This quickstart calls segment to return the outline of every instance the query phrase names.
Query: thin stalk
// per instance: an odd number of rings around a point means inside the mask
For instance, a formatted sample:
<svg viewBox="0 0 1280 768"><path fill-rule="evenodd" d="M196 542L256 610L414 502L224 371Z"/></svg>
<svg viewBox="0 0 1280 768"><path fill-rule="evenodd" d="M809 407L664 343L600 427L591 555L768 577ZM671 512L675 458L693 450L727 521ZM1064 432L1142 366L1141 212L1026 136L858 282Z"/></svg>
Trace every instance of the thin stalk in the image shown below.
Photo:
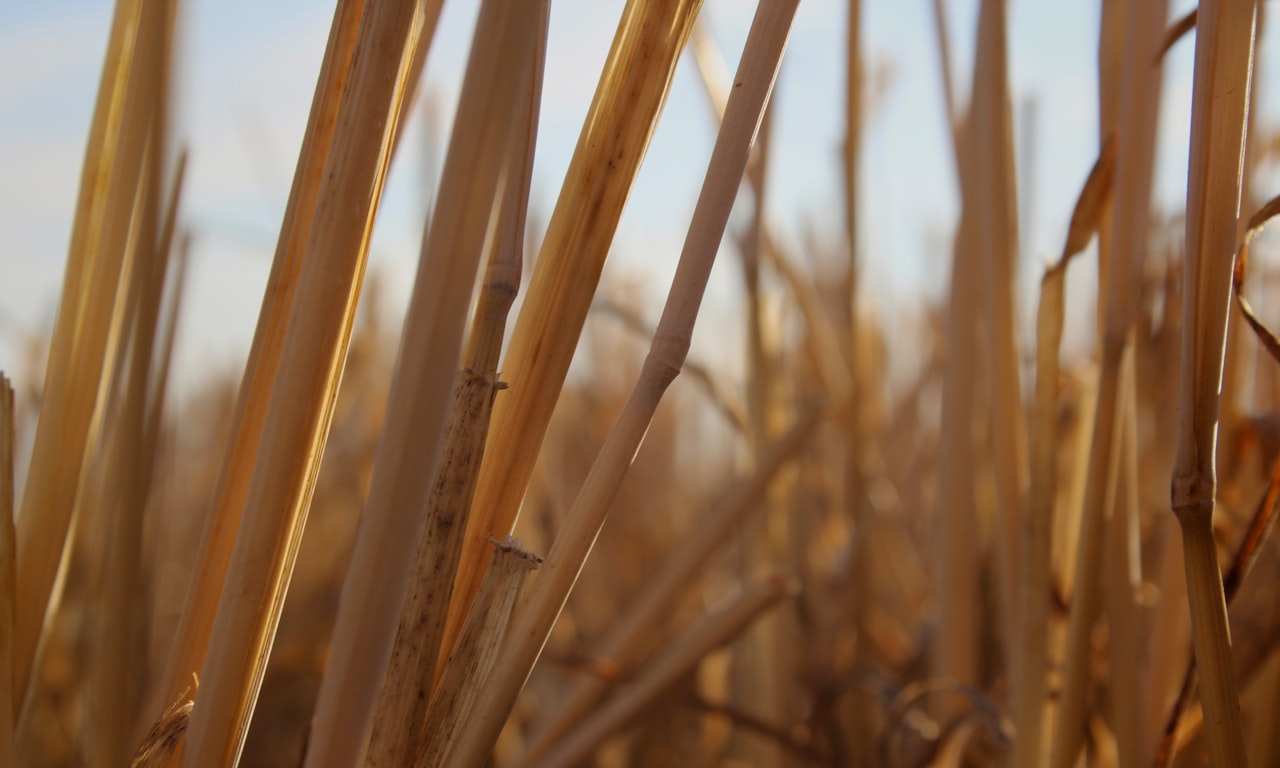
<svg viewBox="0 0 1280 768"><path fill-rule="evenodd" d="M1005 0L990 0L982 4L970 115L977 166L975 189L979 248L984 257L983 295L990 361L990 434L997 506L992 546L998 583L996 613L1000 621L996 633L1006 654L1013 640L1015 607L1014 583L1027 484L1025 418L1019 372L1019 351L1015 318L1017 301L1015 293L1018 250L1016 180L1008 69L1007 6Z"/></svg>
<svg viewBox="0 0 1280 768"><path fill-rule="evenodd" d="M15 438L14 419L14 393L8 378L0 373L0 761L13 761L16 757L14 739L15 720L13 659L14 643L15 586L14 472L13 447Z"/></svg>
<svg viewBox="0 0 1280 768"><path fill-rule="evenodd" d="M448 759L475 708L489 677L508 631L516 601L526 577L541 564L541 559L519 548L519 541L509 539L497 547L456 650L448 660L445 671L421 729L414 737L411 751L399 765L407 765L409 755L416 755L413 764L419 768L437 768L457 764Z"/></svg>
<svg viewBox="0 0 1280 768"><path fill-rule="evenodd" d="M600 709L576 726L571 736L538 764L544 768L571 768L582 763L608 738L657 701L661 695L691 673L706 655L740 635L788 593L796 590L795 583L781 576L773 576L753 585L727 605L708 615L676 639Z"/></svg>
<svg viewBox="0 0 1280 768"><path fill-rule="evenodd" d="M157 713L180 695L204 661L220 597L230 562L262 436L272 387L279 372L290 313L298 288L304 255L334 137L365 0L341 0L337 4L290 193L253 340L240 385L229 438L212 502L203 528L192 578L159 684L152 692L151 711Z"/></svg>
<svg viewBox="0 0 1280 768"><path fill-rule="evenodd" d="M1221 380L1241 191L1240 184L1254 40L1255 3L1202 0L1198 11L1186 221L1182 361L1178 443L1171 485L1171 507L1181 527L1196 662L1202 678L1201 691L1211 762L1220 768L1244 766L1246 758L1228 621L1212 526L1216 489L1216 445Z"/></svg>
<svg viewBox="0 0 1280 768"><path fill-rule="evenodd" d="M1110 719L1121 766L1142 766L1147 764L1145 731L1146 703L1141 696L1143 676L1140 625L1141 614L1137 596L1142 583L1140 550L1136 418L1134 353L1130 342L1122 362L1118 385L1121 391L1115 471L1108 497L1112 509L1104 537L1104 562L1103 611L1108 628L1109 689L1112 703ZM1121 253L1116 253L1118 269Z"/></svg>
<svg viewBox="0 0 1280 768"><path fill-rule="evenodd" d="M137 687L130 684L129 672L142 666L134 633L143 616L137 593L144 527L143 517L149 493L154 453L145 450L146 417L155 393L151 388L156 338L184 165L179 161L167 198L167 209L162 214L161 199L168 133L168 99L173 31L177 15L176 3L151 0L143 13L149 18L141 30L151 38L143 41L141 66L151 76L147 86L154 94L143 181L139 186L127 300L131 317L125 330L128 347L117 383L119 406L114 430L104 430L106 491L99 501L109 521L106 556L98 601L98 641L92 663L88 704L94 726L88 730L89 748L96 765L117 766L127 758L141 701Z"/></svg>
<svg viewBox="0 0 1280 768"><path fill-rule="evenodd" d="M1110 193L1115 163L1114 144L1108 144L1093 167L1076 203L1061 259L1047 270L1042 280L1037 320L1036 375L1031 452L1031 485L1026 522L1019 631L1020 647L1015 696L1016 732L1012 765L1030 767L1044 764L1043 718L1046 701L1047 645L1052 543L1051 537L1054 503L1057 496L1057 456L1058 390L1060 371L1059 355L1065 320L1065 279L1068 262L1085 248L1097 230Z"/></svg>
<svg viewBox="0 0 1280 768"><path fill-rule="evenodd" d="M1100 273L1101 362L1081 523L1064 669L1063 690L1055 731L1053 764L1061 768L1074 763L1085 733L1085 700L1090 679L1091 634L1103 604L1103 572L1111 573L1116 579L1127 579L1135 561L1111 562L1103 557L1108 525L1128 525L1126 517L1112 512L1119 471L1129 465L1122 442L1127 420L1119 403L1134 398L1134 377L1122 374L1139 301L1139 275L1145 252L1159 98L1160 66L1155 54L1167 9L1166 0L1147 0L1130 4L1125 20L1112 20L1112 26L1126 30L1120 90L1110 95L1119 102L1106 108L1116 114L1104 126L1116 145L1114 210L1105 213L1101 239L1106 265ZM1136 680L1122 678L1139 667L1136 661L1116 668L1118 705L1127 717L1135 717ZM1127 760L1137 759L1143 739L1138 733L1123 733L1117 738ZM1108 38L1120 34L1104 26L1100 56L1107 56ZM1126 545L1116 551L1127 560L1136 554ZM1118 621L1128 621L1114 606L1111 615ZM1126 635L1120 625L1114 631L1120 643Z"/></svg>
<svg viewBox="0 0 1280 768"><path fill-rule="evenodd" d="M104 373L111 370L111 333L133 199L141 169L140 156L145 139L147 94L140 84L136 50L143 3L139 0L121 0L116 7L86 151L60 303L49 349L41 411L16 528L15 594L23 596L15 607L13 707L22 719L22 705L32 680L45 623L55 609L65 569L64 552L74 532L74 509L100 417L100 400Z"/></svg>
<svg viewBox="0 0 1280 768"><path fill-rule="evenodd" d="M333 137L333 146L319 191L279 363L267 408L242 518L203 667L201 691L192 715L184 764L190 766L236 765L240 756L296 556L329 427L351 331L372 225L386 174L407 62L413 50L422 19L413 3L374 0L365 8L351 61L351 71Z"/></svg>
<svg viewBox="0 0 1280 768"><path fill-rule="evenodd" d="M431 696L451 590L489 423L491 408L498 389L497 366L508 314L519 287L523 256L524 220L531 177L549 5L533 2L535 19L520 19L512 29L533 36L525 45L534 63L523 83L511 76L523 95L509 100L517 107L516 114L489 118L489 122L523 125L509 139L497 242L490 257L477 304L468 347L454 391L452 407L435 478L425 503L427 510L393 644L386 654L390 659L372 715L372 734L365 760L369 765L403 765L422 736L427 706ZM518 50L519 43L499 41L491 45L477 37L476 51ZM477 218L477 235L483 238L487 222ZM368 594L359 594L353 605L367 605ZM365 633L370 632L371 620L359 624ZM364 670L365 674L377 676L379 669ZM404 537L404 529L397 526L396 536ZM350 706L350 689L342 699ZM474 159L466 167L475 171ZM383 550L382 562L391 556ZM339 628L344 617L340 608Z"/></svg>
<svg viewBox="0 0 1280 768"><path fill-rule="evenodd" d="M696 531L682 539L678 547L646 581L644 589L610 627L593 651L592 656L624 669L634 666L652 647L655 636L654 629L689 590L698 583L697 576L739 526L744 517L758 509L758 503L773 478L808 445L821 421L821 412L814 411L802 418L766 450L750 475L738 481L703 518ZM564 739L603 697L610 687L609 682L597 676L578 678L563 696L564 703L532 737L520 764L530 768L541 763L552 747Z"/></svg>
<svg viewBox="0 0 1280 768"><path fill-rule="evenodd" d="M751 216L739 243L746 292L748 444L752 462L760 460L762 452L781 430L785 416L781 399L783 383L780 367L781 340L766 316L766 301L759 283L770 133L772 111L766 109L745 175L752 194ZM795 645L785 613L777 613L754 624L735 646L731 661L733 703L743 709L757 713L769 720L780 720L795 707L794 694L788 683L797 678L793 667L794 654L784 650ZM738 531L740 576L746 581L756 578L759 570L783 560L792 533L789 529L780 482L769 484L759 502L761 513L746 519ZM750 755L761 768L780 766L785 756L775 743L750 743L742 730L733 735L739 752Z"/></svg>
<svg viewBox="0 0 1280 768"><path fill-rule="evenodd" d="M628 0L543 242L526 297L515 324L502 370L512 389L495 404L488 445L481 467L472 517L468 520L441 655L451 650L487 563L486 535L506 536L512 529L540 447L575 350L626 199L664 104L675 68L702 0Z"/></svg>
<svg viewBox="0 0 1280 768"><path fill-rule="evenodd" d="M655 337L637 383L596 460L562 530L558 534L543 569L532 580L489 683L454 755L454 765L479 765L490 752L588 556L622 480L641 443L666 388L678 374L688 350L697 311L777 72L797 5L796 0L768 1L758 7L735 80L738 85L731 95L668 298Z"/></svg>

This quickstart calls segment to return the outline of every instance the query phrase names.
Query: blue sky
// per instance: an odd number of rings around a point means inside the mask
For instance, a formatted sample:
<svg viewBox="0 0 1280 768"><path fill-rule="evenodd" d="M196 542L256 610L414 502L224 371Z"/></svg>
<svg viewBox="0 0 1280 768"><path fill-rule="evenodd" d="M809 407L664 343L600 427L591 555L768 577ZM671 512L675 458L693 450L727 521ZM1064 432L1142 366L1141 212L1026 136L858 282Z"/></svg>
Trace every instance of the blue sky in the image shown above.
<svg viewBox="0 0 1280 768"><path fill-rule="evenodd" d="M251 337L332 13L332 3L187 0L183 6L176 136L192 150L183 212L195 235L193 272L178 354L180 392L212 366L238 372ZM18 0L0 8L0 369L28 376L17 348L24 333L47 334L56 305L86 137L112 9L103 0ZM862 188L864 286L870 300L889 309L922 293L941 296L949 272L947 245L959 207L945 125L930 0L864 0L864 44L871 68L887 72L889 86L866 126ZM1010 56L1016 120L1028 98L1037 102L1037 142L1035 190L1031 190L1019 283L1024 314L1031 313L1041 265L1058 251L1076 193L1096 153L1096 2L1012 2ZM839 237L845 2L802 0L778 88L768 207L784 241L799 253L807 229L834 247ZM709 111L690 57L681 60L667 108L621 222L605 280L638 284L650 317L657 316L715 137ZM549 216L624 0L554 0L542 125L534 181L534 210ZM390 276L388 314L399 317L415 267L426 190L423 116L419 111L406 127L408 142L389 180L372 247L370 268ZM1180 207L1185 181L1192 41L1187 39L1168 58L1156 201L1166 211ZM478 0L448 0L427 67L426 88L447 132ZM754 5L743 0L707 0L703 12L732 69L742 47ZM702 326L736 327L738 271L728 248L715 273ZM964 97L972 54L976 0L947 2L958 91ZM722 335L702 332L694 353L715 358L736 356ZM1088 269L1079 269L1070 290L1080 305L1093 296ZM1192 4L1174 0L1175 14Z"/></svg>

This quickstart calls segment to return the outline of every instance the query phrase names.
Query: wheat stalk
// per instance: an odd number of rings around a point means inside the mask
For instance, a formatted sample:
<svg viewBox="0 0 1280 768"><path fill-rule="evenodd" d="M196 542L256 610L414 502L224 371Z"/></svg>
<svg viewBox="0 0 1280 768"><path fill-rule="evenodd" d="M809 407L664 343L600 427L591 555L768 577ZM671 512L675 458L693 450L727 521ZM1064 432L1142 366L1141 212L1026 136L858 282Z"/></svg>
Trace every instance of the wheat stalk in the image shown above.
<svg viewBox="0 0 1280 768"><path fill-rule="evenodd" d="M117 4L85 156L62 293L47 362L43 402L16 529L16 595L22 595L14 610L14 706L22 722L22 703L29 689L45 624L57 603L65 567L64 552L74 532L74 509L101 416L101 397L107 371L111 371L120 324L117 294L149 118L151 92L143 86L145 75L138 66L138 43L144 3L140 0L123 0Z"/></svg>
<svg viewBox="0 0 1280 768"><path fill-rule="evenodd" d="M280 368L290 309L297 293L303 258L336 128L343 93L348 77L364 0L340 0L336 9L285 213L254 336L238 393L234 416L215 491L203 529L192 578L159 684L152 693L151 710L157 711L178 697L203 663L245 505L251 477L258 455L270 394Z"/></svg>
<svg viewBox="0 0 1280 768"><path fill-rule="evenodd" d="M319 193L281 356L264 419L258 456L245 500L245 508L202 669L204 682L192 714L184 766L237 764L295 560L345 358L371 230L386 173L405 76L422 18L413 4L375 0L365 7L352 57L352 68L334 134L333 145Z"/></svg>
<svg viewBox="0 0 1280 768"><path fill-rule="evenodd" d="M495 246L480 294L463 369L457 379L450 418L434 480L425 484L423 468L435 462L434 424L419 425L424 416L443 419L443 402L437 404L438 413L412 413L443 384L440 354L458 356L440 334L460 331L432 317L435 326L411 327L453 297L457 319L467 310L470 294L450 288L474 276L438 274L429 256L421 271L415 303L423 313L411 312L381 450L389 469L373 477L388 487L372 497L357 542L357 555L344 590L348 596L340 605L335 644L345 660L331 667L333 685L324 687L342 706L333 720L316 719L331 732L347 731L351 745L339 752L327 736L312 753L337 766L356 758L365 723L372 719L373 730L365 761L374 765L403 765L419 738L434 678L451 588L497 385L497 364L508 312L519 286L523 238L547 25L546 4L529 3L523 15L503 14L496 4L486 5L478 23L473 59L441 188L441 201L425 251L441 263L447 254L471 254L477 261L485 239L500 174L506 173ZM415 552L401 581L412 579L402 608L393 587L398 560ZM425 523L420 541L404 532ZM386 595L386 605L369 599L370 591ZM390 663L376 701L377 685L389 657ZM478 66L489 59L497 59L489 72ZM505 156L493 147L507 145ZM433 330L438 337L418 339Z"/></svg>
<svg viewBox="0 0 1280 768"><path fill-rule="evenodd" d="M486 535L505 536L511 531L540 446L571 361L624 204L666 98L675 66L702 0L628 0L540 251L539 257L504 360L503 372L512 389L495 404L488 445L481 467L473 513L468 522L442 649L444 655L452 648L487 561Z"/></svg>
<svg viewBox="0 0 1280 768"><path fill-rule="evenodd" d="M14 747L15 705L13 663L15 598L15 579L14 480L13 452L14 436L14 393L8 378L0 373L0 758L10 762L16 757Z"/></svg>
<svg viewBox="0 0 1280 768"><path fill-rule="evenodd" d="M729 103L664 310L637 384L602 448L562 530L558 534L543 567L531 581L484 694L453 756L458 765L478 764L489 753L578 576L622 480L644 436L664 392L677 375L688 351L689 341L706 284L778 68L797 3L793 0L765 0L759 7L746 44Z"/></svg>
<svg viewBox="0 0 1280 768"><path fill-rule="evenodd" d="M1245 123L1252 66L1255 3L1205 0L1198 9L1186 223L1182 360L1178 445L1172 477L1171 506L1181 528L1196 662L1201 674L1201 692L1211 761L1220 768L1246 764L1231 643L1212 526L1216 489L1216 445L1219 397L1237 231Z"/></svg>
<svg viewBox="0 0 1280 768"><path fill-rule="evenodd" d="M420 729L413 739L414 764L420 768L440 768L458 763L451 760L451 753L464 731L465 725L477 706L508 631L509 625L520 589L529 574L540 565L542 559L521 549L517 540L509 538L497 547L456 650L449 658L439 685Z"/></svg>

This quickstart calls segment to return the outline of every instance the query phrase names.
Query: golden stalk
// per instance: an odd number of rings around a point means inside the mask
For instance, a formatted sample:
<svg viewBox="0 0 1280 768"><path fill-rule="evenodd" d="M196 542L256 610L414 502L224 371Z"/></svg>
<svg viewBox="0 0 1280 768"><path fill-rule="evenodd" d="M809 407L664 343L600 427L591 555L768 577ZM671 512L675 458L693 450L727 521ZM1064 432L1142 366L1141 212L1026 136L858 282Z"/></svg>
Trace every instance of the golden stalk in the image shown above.
<svg viewBox="0 0 1280 768"><path fill-rule="evenodd" d="M504 536L511 531L539 449L574 352L624 204L666 98L677 61L702 0L628 0L547 231L525 299L516 322L503 367L512 389L495 404L486 454L482 462L472 516L468 520L441 655L451 650L486 565L486 535Z"/></svg>
<svg viewBox="0 0 1280 768"><path fill-rule="evenodd" d="M1079 538L1065 659L1062 697L1055 729L1053 764L1060 768L1074 764L1086 727L1085 710L1090 674L1092 630L1103 606L1103 573L1110 574L1113 581L1106 590L1114 601L1122 598L1112 591L1128 593L1129 612L1114 605L1109 615L1120 623L1114 627L1117 648L1133 638L1133 627L1124 628L1132 619L1133 594L1128 582L1134 552L1120 540L1116 553L1127 560L1118 563L1104 558L1105 542L1116 535L1107 528L1127 524L1127 503L1115 504L1120 471L1131 464L1123 454L1123 438L1129 421L1123 402L1133 402L1133 373L1124 374L1131 333L1137 315L1139 278L1146 241L1159 98L1160 64L1155 55L1168 3L1163 0L1147 0L1130 4L1126 18L1104 25L1102 50L1120 34L1115 28L1125 30L1122 61L1114 64L1122 72L1118 91L1110 93L1109 120L1104 126L1115 145L1116 162L1113 207L1102 220L1100 287L1101 358ZM1118 708L1124 720L1136 718L1137 658L1113 668ZM1143 740L1138 733L1118 734L1118 745L1127 760L1137 759Z"/></svg>
<svg viewBox="0 0 1280 768"><path fill-rule="evenodd" d="M484 125L521 127L508 131L505 163L483 168L492 174L490 192L502 191L497 236L480 293L462 371L457 376L451 412L433 482L426 488L401 487L401 499L384 507L412 518L416 509L427 509L419 539L404 534L414 520L394 520L374 560L385 571L400 554L389 542L415 546L403 606L395 605L390 619L399 621L384 649L372 647L378 625L386 619L371 612L369 592L356 590L360 583L348 577L354 600L340 605L337 635L366 635L365 646L343 643L345 661L334 668L347 670L351 682L335 687L346 710L332 728L355 732L369 718L373 726L365 762L372 765L403 765L422 736L453 580L498 383L497 368L508 313L520 285L524 225L532 168L546 39L548 3L530 2L532 17L511 17L504 38L488 39L478 31L474 48L478 57L502 50L510 57L499 71L512 94L492 82L467 80L481 94L498 94L500 114L483 115ZM465 171L468 182L480 176L482 161L473 156L453 165L446 163L441 199L443 213L445 199L463 196L450 172ZM493 202L476 197L468 248L481 251ZM456 298L463 313L471 296L440 275L423 282ZM376 695L367 718L351 711L354 696ZM390 593L387 574L375 574L365 586L376 593ZM460 122L454 136L481 138L480 124ZM443 373L437 357L426 355L421 373ZM421 380L406 387L407 398L421 397L427 388ZM428 249L428 253L457 253L461 248L455 243L432 243L448 250ZM478 143L472 149L498 159L503 154ZM401 467L401 476L414 477L422 470L409 463ZM401 441L428 433L400 429ZM329 744L324 759L343 764ZM357 620L344 615L347 605L362 612ZM381 693L365 688L381 676ZM404 350L438 349L409 342ZM451 225L437 215L433 230ZM505 165L505 191L496 187ZM431 296L431 303L442 304L445 296ZM515 74L527 66L528 74L523 80ZM482 22L497 23L497 18L481 16ZM405 450L427 446L400 446Z"/></svg>
<svg viewBox="0 0 1280 768"><path fill-rule="evenodd" d="M634 666L652 647L654 630L688 590L697 584L697 575L723 546L746 515L755 510L774 476L808 444L821 421L821 412L815 411L803 417L765 451L749 476L737 482L703 518L696 531L683 538L677 549L666 558L593 650L593 657L625 669ZM604 696L610 686L606 680L593 676L578 679L563 696L564 702L532 736L520 763L526 766L539 765L553 747L563 740Z"/></svg>
<svg viewBox="0 0 1280 768"><path fill-rule="evenodd" d="M333 135L333 145L317 197L281 355L262 424L261 439L240 525L204 663L202 688L192 714L184 762L188 767L237 764L291 575L332 414L348 344L371 231L387 169L405 77L422 19L416 4L375 0L365 7L351 61L351 71Z"/></svg>
<svg viewBox="0 0 1280 768"><path fill-rule="evenodd" d="M1007 8L1005 0L988 0L981 5L969 122L974 161L972 191L976 199L966 199L965 207L972 205L975 213L976 239L983 261L982 299L989 340L987 346L991 371L987 385L991 404L990 436L995 484L996 510L993 549L999 587L995 596L1001 646L1008 649L1013 640L1015 565L1018 561L1018 534L1022 527L1024 496L1027 486L1025 420L1019 375L1019 357L1016 326L1017 209L1007 55Z"/></svg>
<svg viewBox="0 0 1280 768"><path fill-rule="evenodd" d="M573 586L665 390L678 374L687 352L698 308L775 78L797 4L796 0L766 0L757 9L734 83L738 84L731 95L668 298L653 342L635 387L601 450L562 530L558 533L544 567L535 577L513 620L512 629L481 700L453 757L457 765L479 764L488 755Z"/></svg>
<svg viewBox="0 0 1280 768"><path fill-rule="evenodd" d="M145 8L140 66L150 75L146 87L154 93L142 182L137 195L126 300L127 319L123 333L128 355L122 354L112 399L118 402L113 429L104 428L102 464L106 472L103 495L97 502L108 524L105 559L98 602L98 639L91 663L88 705L93 725L86 734L88 749L96 765L117 766L127 758L141 700L129 674L141 665L132 634L139 619L138 566L141 559L145 511L151 483L153 452L146 450L147 414L159 392L151 388L155 346L179 196L186 165L180 156L162 213L161 190L168 135L168 108L172 42L177 13L176 3L152 0Z"/></svg>
<svg viewBox="0 0 1280 768"><path fill-rule="evenodd" d="M843 167L845 228L848 262L843 296L848 327L847 354L852 396L843 415L844 443L844 485L842 490L846 515L853 530L852 539L851 614L854 650L854 668L872 669L875 663L867 630L875 587L875 576L871 561L871 518L866 500L861 461L864 437L860 419L861 397L858 366L859 320L859 240L858 189L863 123L864 80L860 33L862 0L849 0L847 14L845 92L845 136L843 146ZM853 765L867 766L873 763L875 736L875 716L867 696L855 695L853 705L851 742Z"/></svg>
<svg viewBox="0 0 1280 768"><path fill-rule="evenodd" d="M16 712L14 690L13 657L14 645L15 583L14 476L14 393L8 378L0 373L0 759L7 762L15 759L14 731Z"/></svg>
<svg viewBox="0 0 1280 768"><path fill-rule="evenodd" d="M1112 512L1106 523L1103 545L1103 611L1108 629L1109 690L1112 698L1111 724L1121 765L1147 765L1145 754L1148 746L1145 738L1146 704L1141 695L1143 680L1139 593L1142 584L1139 517L1136 408L1134 354L1131 343L1126 345L1118 380L1120 390L1114 471L1106 497ZM1116 251L1116 270L1125 253Z"/></svg>
<svg viewBox="0 0 1280 768"><path fill-rule="evenodd" d="M1047 646L1052 542L1051 537L1054 502L1057 495L1057 454L1058 388L1060 372L1059 354L1065 319L1065 279L1068 262L1088 245L1099 226L1110 192L1115 166L1115 143L1108 143L1091 171L1077 200L1062 257L1044 273L1037 319L1036 378L1032 428L1030 489L1023 554L1021 605L1019 612L1019 662L1016 678L1015 706L1017 739L1014 744L1013 765L1030 767L1044 764L1043 719L1046 700Z"/></svg>
<svg viewBox="0 0 1280 768"><path fill-rule="evenodd" d="M192 579L159 685L152 691L151 711L156 712L178 697L204 662L216 613L245 506L250 481L257 458L272 387L279 373L290 310L298 290L304 255L332 146L365 0L341 0L337 5L299 158L255 332L237 398L236 408L213 499L204 525Z"/></svg>
<svg viewBox="0 0 1280 768"><path fill-rule="evenodd" d="M117 4L85 156L62 293L47 362L41 412L16 531L15 594L23 596L15 606L13 705L21 722L23 701L32 680L44 626L57 604L65 565L64 552L74 532L74 510L100 417L100 400L106 373L112 370L118 286L146 135L149 93L141 84L144 76L137 67L139 28L143 22L141 0L123 0Z"/></svg>
<svg viewBox="0 0 1280 768"><path fill-rule="evenodd" d="M1244 745L1230 635L1212 525L1216 491L1216 443L1221 380L1241 192L1240 185L1253 53L1256 3L1203 0L1198 9L1186 223L1182 359L1178 443L1171 485L1171 507L1181 526L1195 656L1201 679L1201 694L1211 762L1220 768L1245 765Z"/></svg>
<svg viewBox="0 0 1280 768"><path fill-rule="evenodd" d="M459 763L449 761L450 754L475 708L505 639L520 590L529 573L539 566L541 559L519 548L519 541L509 538L498 545L456 649L447 662L444 673L421 728L413 736L411 750L398 765L407 765L409 756L416 755L412 763L420 768L438 768Z"/></svg>
<svg viewBox="0 0 1280 768"><path fill-rule="evenodd" d="M598 710L576 725L571 735L550 754L537 764L543 768L570 768L583 762L609 737L658 700L661 695L692 672L706 655L740 635L783 597L797 589L795 582L775 574L748 588L726 605L709 614L672 642Z"/></svg>

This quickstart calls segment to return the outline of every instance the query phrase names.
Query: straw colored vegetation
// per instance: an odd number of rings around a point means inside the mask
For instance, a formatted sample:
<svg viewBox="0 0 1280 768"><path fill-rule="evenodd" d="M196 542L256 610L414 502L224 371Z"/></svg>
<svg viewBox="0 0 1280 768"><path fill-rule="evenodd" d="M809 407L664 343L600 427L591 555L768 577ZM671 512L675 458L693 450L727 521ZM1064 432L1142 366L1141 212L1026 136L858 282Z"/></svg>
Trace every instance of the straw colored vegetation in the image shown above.
<svg viewBox="0 0 1280 768"><path fill-rule="evenodd" d="M1032 295L1019 295L1019 203L1007 1L978 2L974 46L952 46L948 3L931 3L958 206L945 297L875 305L863 280L867 264L900 255L863 249L861 199L878 188L862 146L883 89L862 51L867 0L847 3L846 57L829 72L843 97L843 151L830 153L844 195L821 214L840 225L793 242L767 211L773 97L799 0L720 5L752 19L739 61L724 61L701 0L627 0L545 233L528 214L554 1L481 0L404 324L384 325L378 275L364 276L371 231L441 13L441 1L338 0L254 338L242 373L206 372L204 387L181 403L165 403L190 243L181 207L186 150L172 145L169 114L181 10L172 0L117 0L72 223L65 278L40 377L0 384L0 765L49 766L1057 766L1280 766L1280 549L1271 533L1280 502L1280 339L1269 329L1267 227L1280 205L1256 174L1280 147L1253 107L1260 5L1204 0L1194 13L1171 20L1167 0L1108 0L1099 7L1097 160L1077 170L1077 205L1054 213L1066 240ZM714 143L688 222L676 264L662 306L638 303L603 272L620 219L680 65L704 79ZM1186 207L1152 207L1164 59L1175 46L1195 46ZM699 312L716 258L741 274L742 371L698 359ZM1097 262L1097 311L1081 313L1090 351L1065 353L1073 268ZM952 80L952 48L975 50L964 87Z"/></svg>

